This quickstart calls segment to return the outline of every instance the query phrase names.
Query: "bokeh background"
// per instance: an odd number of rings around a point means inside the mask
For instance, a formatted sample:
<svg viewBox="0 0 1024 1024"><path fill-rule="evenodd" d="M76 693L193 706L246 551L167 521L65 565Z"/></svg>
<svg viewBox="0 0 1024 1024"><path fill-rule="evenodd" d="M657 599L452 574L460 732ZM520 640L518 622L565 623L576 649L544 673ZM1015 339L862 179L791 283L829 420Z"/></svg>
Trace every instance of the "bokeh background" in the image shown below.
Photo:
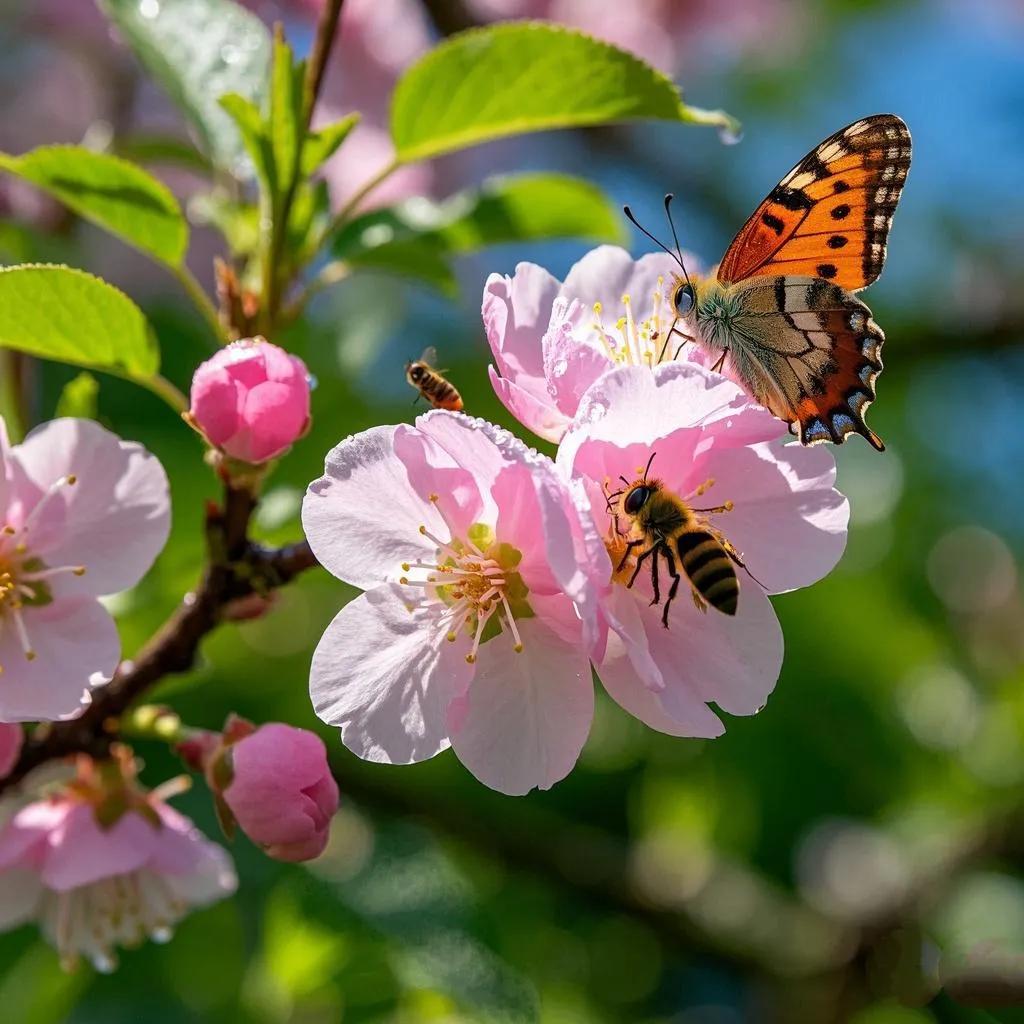
<svg viewBox="0 0 1024 1024"><path fill-rule="evenodd" d="M710 130L662 124L528 137L404 172L377 199L447 194L499 170L558 169L589 178L660 231L662 193L675 191L684 246L712 265L759 198L817 141L861 115L890 109L908 120L915 160L893 229L886 273L866 296L887 335L886 368L871 422L890 447L879 457L856 437L836 454L854 516L845 559L824 583L774 601L786 634L786 661L775 693L759 716L730 720L718 741L681 741L650 732L599 692L594 730L575 772L552 791L514 800L484 789L448 753L415 768L363 765L328 734L344 797L327 855L308 868L280 866L238 841L239 894L184 921L172 943L126 953L117 975L64 974L30 928L0 938L0 1008L11 1023L509 1021L693 1024L788 1021L914 1024L1024 1020L1024 831L1024 610L1018 564L1024 541L1024 467L1019 441L1024 394L1024 14L1016 0L588 2L580 0L348 0L323 113L363 109L370 120L328 169L336 204L383 160L388 89L400 70L445 32L502 17L546 17L580 26L638 52L678 78L693 104L725 108L745 122L743 141L727 146ZM340 437L378 423L413 419L402 363L433 343L473 412L513 426L490 392L478 303L485 276L531 258L562 276L591 242L498 246L458 264L458 298L391 276L362 274L323 294L286 339L317 375L314 428L273 477L258 526L269 541L295 539L300 495ZM11 153L56 140L149 154L148 164L187 199L205 188L204 166L186 155L186 133L169 104L112 36L89 0L0 1L0 148ZM268 618L223 628L206 644L200 669L158 690L194 724L216 727L228 712L316 727L305 690L310 653L324 626L352 591L317 571L286 591ZM54 259L97 271L141 301L163 338L166 373L183 388L204 351L200 327L172 281L30 189L8 180L0 184L0 260ZM103 421L154 450L170 470L175 508L173 539L148 580L116 602L127 651L140 645L193 581L201 556L201 500L217 492L194 437L159 403L104 377L98 402ZM22 363L3 376L4 405L29 423L50 417L68 370ZM281 19L300 52L311 42L318 1L249 4L267 20ZM190 264L208 287L217 236L199 231ZM217 833L207 794L199 787L179 802L211 836ZM150 783L179 770L165 750L141 746ZM637 255L650 246L622 230Z"/></svg>

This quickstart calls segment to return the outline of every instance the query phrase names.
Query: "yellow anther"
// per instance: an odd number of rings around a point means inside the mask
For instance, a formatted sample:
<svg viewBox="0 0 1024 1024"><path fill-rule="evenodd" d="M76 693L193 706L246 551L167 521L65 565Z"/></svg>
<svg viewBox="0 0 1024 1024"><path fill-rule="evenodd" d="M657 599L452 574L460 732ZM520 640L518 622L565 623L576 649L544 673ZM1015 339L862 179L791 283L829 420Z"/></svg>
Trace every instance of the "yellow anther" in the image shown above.
<svg viewBox="0 0 1024 1024"><path fill-rule="evenodd" d="M457 638L457 634L453 632L449 632L446 636L446 640L449 642L455 642Z"/></svg>
<svg viewBox="0 0 1024 1024"><path fill-rule="evenodd" d="M520 653L524 650L523 644L521 642L514 644L514 650L516 653Z"/></svg>
<svg viewBox="0 0 1024 1024"><path fill-rule="evenodd" d="M401 565L402 570L405 572L409 572L411 569L411 565L404 561Z"/></svg>
<svg viewBox="0 0 1024 1024"><path fill-rule="evenodd" d="M17 532L13 527L9 525L5 525L3 528L3 533L9 536L14 536Z"/></svg>
<svg viewBox="0 0 1024 1024"><path fill-rule="evenodd" d="M420 534L422 535L426 535L427 531L426 526L421 524L418 528Z"/></svg>
<svg viewBox="0 0 1024 1024"><path fill-rule="evenodd" d="M470 653L465 656L465 659L468 664L474 664L476 661L476 656Z"/></svg>
<svg viewBox="0 0 1024 1024"><path fill-rule="evenodd" d="M624 306L629 306L631 299L629 294L622 294L621 301Z"/></svg>
<svg viewBox="0 0 1024 1024"><path fill-rule="evenodd" d="M37 657L37 653L33 650L30 649L25 651L26 660L30 661L34 661Z"/></svg>
<svg viewBox="0 0 1024 1024"><path fill-rule="evenodd" d="M72 474L67 476L66 481L68 485L75 485L77 482L77 476Z"/></svg>
<svg viewBox="0 0 1024 1024"><path fill-rule="evenodd" d="M734 510L734 502L731 500L726 500L723 505L723 510L728 512Z"/></svg>
<svg viewBox="0 0 1024 1024"><path fill-rule="evenodd" d="M86 566L76 566L72 571L73 575L80 577L86 574Z"/></svg>
<svg viewBox="0 0 1024 1024"><path fill-rule="evenodd" d="M596 301L593 306L593 310L599 317L603 310L603 305L600 301Z"/></svg>
<svg viewBox="0 0 1024 1024"><path fill-rule="evenodd" d="M435 493L431 493L429 496L429 502L435 503L439 501L439 495Z"/></svg>
<svg viewBox="0 0 1024 1024"><path fill-rule="evenodd" d="M407 577L403 576L399 579L400 585L407 586L409 585L409 581Z"/></svg>

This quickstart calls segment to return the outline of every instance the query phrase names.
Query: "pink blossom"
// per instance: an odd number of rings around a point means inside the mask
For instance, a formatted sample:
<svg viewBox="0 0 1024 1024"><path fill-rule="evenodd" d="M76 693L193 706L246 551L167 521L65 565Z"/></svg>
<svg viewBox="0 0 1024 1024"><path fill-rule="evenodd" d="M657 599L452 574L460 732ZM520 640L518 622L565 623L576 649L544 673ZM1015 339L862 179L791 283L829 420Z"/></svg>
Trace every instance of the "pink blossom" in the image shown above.
<svg viewBox="0 0 1024 1024"><path fill-rule="evenodd" d="M231 458L248 464L262 464L284 453L308 428L310 412L310 386L308 373L303 361L259 337L234 341L198 367L192 381L190 419L210 443Z"/></svg>
<svg viewBox="0 0 1024 1024"><path fill-rule="evenodd" d="M303 525L315 555L332 574L366 592L345 606L327 629L313 656L309 689L317 715L340 728L344 745L363 758L387 764L422 761L449 747L482 782L509 795L551 786L571 770L588 732L593 710L593 693L586 647L593 642L597 610L593 580L582 570L582 525L570 493L552 463L494 425L454 413L433 410L410 425L376 427L346 440L327 455L325 475L310 485L303 506Z"/></svg>
<svg viewBox="0 0 1024 1024"><path fill-rule="evenodd" d="M498 397L521 423L546 440L558 443L576 412L584 392L606 371L618 365L657 365L677 359L701 361L705 358L698 349L670 333L673 324L671 292L680 267L665 253L647 254L635 262L623 248L602 245L588 253L570 271L563 285L541 266L520 262L513 277L492 274L485 285L482 308L484 325L496 364L488 371Z"/></svg>
<svg viewBox="0 0 1024 1024"><path fill-rule="evenodd" d="M287 861L304 861L320 856L328 841L330 821L337 809L339 800L338 788L328 766L325 747L321 739L312 732L280 723L268 723L257 728L226 748L229 782L223 790L223 797L240 828L272 858Z"/></svg>
<svg viewBox="0 0 1024 1024"><path fill-rule="evenodd" d="M81 785L72 785L54 796L23 805L0 830L0 928L9 929L34 919L45 937L58 951L65 967L72 967L82 955L103 972L115 969L117 946L134 946L148 937L159 942L168 941L173 927L191 908L208 904L232 893L236 886L234 871L224 851L204 837L189 820L166 805L155 792L147 795L117 793L123 804L104 800L98 791L83 792Z"/></svg>
<svg viewBox="0 0 1024 1024"><path fill-rule="evenodd" d="M752 402L734 383L698 365L683 362L654 368L624 367L611 371L589 390L558 451L558 465L585 491L592 523L604 542L601 610L610 629L605 652L596 660L599 677L616 701L651 727L675 735L713 737L724 731L709 703L732 715L750 715L761 709L775 684L784 652L782 633L767 595L806 586L827 574L842 555L849 513L847 500L834 488L835 466L831 451L786 443L786 425ZM650 563L629 587L637 559L624 559L627 536L619 536L610 508L620 510L618 529L628 535L631 525L614 490L640 478L652 457L649 475L699 514L700 522L730 544L746 568L736 567L740 588L735 616L711 607L697 609L687 576L663 626L664 603L654 607ZM670 580L665 559L659 559L662 603ZM591 563L602 562L602 553L591 552Z"/></svg>
<svg viewBox="0 0 1024 1024"><path fill-rule="evenodd" d="M10 774L18 760L24 740L24 733L22 727L17 724L0 723L0 779L6 778Z"/></svg>
<svg viewBox="0 0 1024 1024"><path fill-rule="evenodd" d="M92 421L61 418L38 427L19 445L10 446L0 422L0 651L0 721L53 720L75 716L89 700L89 689L108 683L120 659L120 644L114 620L96 598L130 588L145 574L167 539L170 522L168 483L161 464L141 446L121 440Z"/></svg>

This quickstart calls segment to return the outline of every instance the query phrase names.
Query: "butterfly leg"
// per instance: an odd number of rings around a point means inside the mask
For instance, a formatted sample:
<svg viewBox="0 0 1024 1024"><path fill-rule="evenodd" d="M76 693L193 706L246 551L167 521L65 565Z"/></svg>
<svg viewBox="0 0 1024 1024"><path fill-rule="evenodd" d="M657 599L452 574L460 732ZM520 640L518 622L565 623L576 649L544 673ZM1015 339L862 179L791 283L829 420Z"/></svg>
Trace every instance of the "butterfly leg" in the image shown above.
<svg viewBox="0 0 1024 1024"><path fill-rule="evenodd" d="M662 623L665 628L668 628L668 619L669 609L675 597L679 587L681 577L676 567L675 561L668 547L664 547L663 553L666 561L669 574L672 578L672 583L667 596L662 615Z"/></svg>
<svg viewBox="0 0 1024 1024"><path fill-rule="evenodd" d="M712 368L712 372L720 373L724 364L726 353L724 349L719 359Z"/></svg>

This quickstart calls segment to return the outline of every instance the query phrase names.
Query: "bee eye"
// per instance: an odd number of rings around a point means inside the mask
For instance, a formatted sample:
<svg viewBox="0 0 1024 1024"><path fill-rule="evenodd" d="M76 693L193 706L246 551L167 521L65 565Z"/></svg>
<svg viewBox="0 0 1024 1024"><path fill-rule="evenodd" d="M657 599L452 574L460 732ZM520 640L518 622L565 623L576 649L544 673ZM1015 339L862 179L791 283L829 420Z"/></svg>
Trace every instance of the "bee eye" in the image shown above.
<svg viewBox="0 0 1024 1024"><path fill-rule="evenodd" d="M685 284L677 288L673 298L673 302L677 313L684 315L692 310L694 303L694 293L692 288L689 284Z"/></svg>
<svg viewBox="0 0 1024 1024"><path fill-rule="evenodd" d="M632 489L627 495L624 502L624 511L630 515L634 515L638 513L646 503L649 498L651 493L651 489L645 486L639 486Z"/></svg>

